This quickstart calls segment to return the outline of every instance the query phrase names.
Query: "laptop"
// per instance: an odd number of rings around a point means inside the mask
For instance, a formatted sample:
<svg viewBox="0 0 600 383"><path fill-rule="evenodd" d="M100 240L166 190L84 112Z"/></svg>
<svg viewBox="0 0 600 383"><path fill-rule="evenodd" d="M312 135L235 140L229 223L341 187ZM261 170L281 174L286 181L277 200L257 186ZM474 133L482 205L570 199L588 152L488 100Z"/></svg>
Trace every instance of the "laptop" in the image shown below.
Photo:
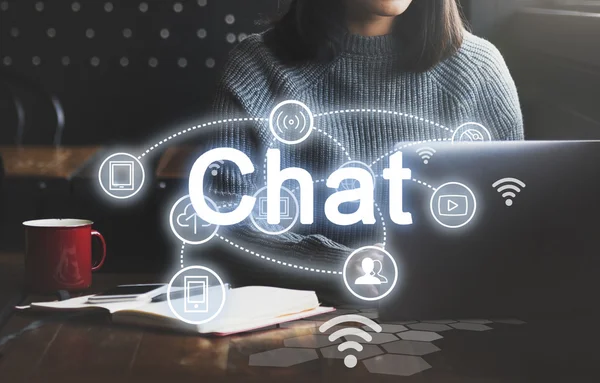
<svg viewBox="0 0 600 383"><path fill-rule="evenodd" d="M514 317L525 318L549 315L598 313L600 305L600 141L540 142L446 143L416 145L403 150L405 165L411 169L413 178L430 185L431 189L417 182L404 181L404 207L412 213L414 224L409 226L388 225L387 248L397 262L399 273L397 285L389 295L380 301L379 317L387 321L465 318ZM422 157L423 146L428 147L425 162ZM389 260L383 267L392 267Z"/></svg>

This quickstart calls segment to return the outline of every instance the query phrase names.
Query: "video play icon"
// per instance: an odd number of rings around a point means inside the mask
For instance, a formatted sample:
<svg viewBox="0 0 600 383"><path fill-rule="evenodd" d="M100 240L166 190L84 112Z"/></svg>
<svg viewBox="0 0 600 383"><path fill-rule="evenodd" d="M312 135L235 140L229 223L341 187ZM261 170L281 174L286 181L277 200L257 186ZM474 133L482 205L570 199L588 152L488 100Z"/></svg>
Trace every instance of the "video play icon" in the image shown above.
<svg viewBox="0 0 600 383"><path fill-rule="evenodd" d="M465 216L468 214L468 210L469 206L468 199L466 195L443 195L438 198L438 211L441 216L456 217Z"/></svg>
<svg viewBox="0 0 600 383"><path fill-rule="evenodd" d="M475 214L477 205L476 198L470 188L463 184L456 182L451 182L443 185L436 189L430 201L430 211L435 220L444 227L454 229L462 227L469 223L473 218Z"/></svg>

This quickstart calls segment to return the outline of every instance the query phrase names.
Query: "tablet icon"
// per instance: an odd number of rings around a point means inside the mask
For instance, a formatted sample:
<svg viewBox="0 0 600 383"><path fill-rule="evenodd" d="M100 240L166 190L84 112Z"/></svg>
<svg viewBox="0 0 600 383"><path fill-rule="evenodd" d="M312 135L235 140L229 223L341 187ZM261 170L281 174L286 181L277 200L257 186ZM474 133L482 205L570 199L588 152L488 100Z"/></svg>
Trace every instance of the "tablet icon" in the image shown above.
<svg viewBox="0 0 600 383"><path fill-rule="evenodd" d="M189 266L177 272L171 279L167 287L167 303L174 316L183 322L195 325L199 325L209 322L218 317L225 305L227 291L228 287L217 273L208 267L200 266Z"/></svg>
<svg viewBox="0 0 600 383"><path fill-rule="evenodd" d="M138 158L128 153L117 153L111 155L102 162L98 172L98 179L101 187L104 192L111 197L117 199L127 199L137 194L141 189L145 180L145 174L143 166Z"/></svg>
<svg viewBox="0 0 600 383"><path fill-rule="evenodd" d="M290 206L291 201L289 197L280 197L280 219L283 221L292 220L295 218L291 215ZM259 205L259 211L257 216L257 220L262 220L266 221L268 217L267 214L267 197L259 197L258 201Z"/></svg>
<svg viewBox="0 0 600 383"><path fill-rule="evenodd" d="M184 276L184 298L185 300L184 313L205 313L209 311L209 295L207 292L208 286L208 276Z"/></svg>
<svg viewBox="0 0 600 383"><path fill-rule="evenodd" d="M298 220L300 212L299 203L295 195L287 188L281 186L280 193L279 217L280 221L279 224L273 225L268 223L268 204L267 187L263 187L253 195L257 202L253 211L250 216L250 220L257 229L266 234L273 235L279 235L291 230Z"/></svg>
<svg viewBox="0 0 600 383"><path fill-rule="evenodd" d="M134 182L135 170L133 161L109 161L109 169L110 173L109 177L110 181L109 186L109 190L113 191L116 190L127 190L131 191L134 190Z"/></svg>

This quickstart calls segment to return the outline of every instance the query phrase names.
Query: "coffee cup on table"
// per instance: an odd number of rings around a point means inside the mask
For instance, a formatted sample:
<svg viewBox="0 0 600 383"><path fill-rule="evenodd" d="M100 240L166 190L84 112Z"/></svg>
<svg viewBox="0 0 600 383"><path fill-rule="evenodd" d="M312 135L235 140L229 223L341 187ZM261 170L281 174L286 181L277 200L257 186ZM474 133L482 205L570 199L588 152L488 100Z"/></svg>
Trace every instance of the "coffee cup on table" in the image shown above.
<svg viewBox="0 0 600 383"><path fill-rule="evenodd" d="M100 233L92 229L93 222L80 219L44 219L24 222L26 238L25 265L25 280L27 288L32 292L43 293L51 293L61 290L75 291L85 289L91 286L92 280L92 272L98 270L103 265L106 258L106 242ZM92 247L92 240L95 236L101 243L101 255L93 260Z"/></svg>

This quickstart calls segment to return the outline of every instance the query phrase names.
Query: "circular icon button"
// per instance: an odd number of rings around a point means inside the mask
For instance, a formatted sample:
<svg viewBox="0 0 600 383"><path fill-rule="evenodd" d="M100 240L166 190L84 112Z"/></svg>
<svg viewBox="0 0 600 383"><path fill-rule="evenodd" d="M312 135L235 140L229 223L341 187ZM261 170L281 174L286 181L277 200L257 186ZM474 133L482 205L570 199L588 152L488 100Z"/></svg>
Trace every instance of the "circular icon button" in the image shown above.
<svg viewBox="0 0 600 383"><path fill-rule="evenodd" d="M482 125L478 123L473 122L469 122L462 125L457 128L454 132L452 138L452 143L459 142L484 142L491 141L492 137L488 129Z"/></svg>
<svg viewBox="0 0 600 383"><path fill-rule="evenodd" d="M476 213L477 205L476 197L469 187L461 183L455 182L450 182L439 187L434 193L430 201L430 211L436 221L443 226L452 229L463 227L471 221Z"/></svg>
<svg viewBox="0 0 600 383"><path fill-rule="evenodd" d="M170 226L176 237L187 244L194 245L202 244L207 242L217 233L219 226L211 224L203 220L196 213L188 194L178 200L173 206L170 212ZM218 207L212 200L205 196L205 201L216 211L218 211Z"/></svg>
<svg viewBox="0 0 600 383"><path fill-rule="evenodd" d="M225 304L228 287L223 282L219 275L209 268L202 266L191 266L177 272L172 278L167 288L166 300L172 313L179 319L184 322L195 325L199 325L209 322L217 317L221 312Z"/></svg>
<svg viewBox="0 0 600 383"><path fill-rule="evenodd" d="M398 278L398 267L394 258L386 250L376 246L368 246L355 250L346 260L343 270L343 277L346 288L356 297L362 300L369 301L377 301L389 295L396 285ZM377 294L366 294L368 290L372 291L377 290Z"/></svg>
<svg viewBox="0 0 600 383"><path fill-rule="evenodd" d="M281 187L280 199L279 203L280 209L280 223L277 225L270 225L267 220L268 217L267 212L268 210L267 187L262 187L254 196L256 203L255 207L250 216L251 221L257 229L266 234L273 235L277 235L282 234L290 230L296 223L299 217L300 212L298 200L294 194L287 188Z"/></svg>
<svg viewBox="0 0 600 383"><path fill-rule="evenodd" d="M288 100L277 105L272 111L269 118L269 127L271 132L276 139L284 144L293 145L298 144L306 140L311 134L314 123L314 117L310 109L302 102L294 100Z"/></svg>
<svg viewBox="0 0 600 383"><path fill-rule="evenodd" d="M145 172L143 166L136 156L126 153L115 153L104 160L99 168L98 177L100 185L104 192L113 198L118 199L127 199L132 197L140 191L145 181Z"/></svg>

